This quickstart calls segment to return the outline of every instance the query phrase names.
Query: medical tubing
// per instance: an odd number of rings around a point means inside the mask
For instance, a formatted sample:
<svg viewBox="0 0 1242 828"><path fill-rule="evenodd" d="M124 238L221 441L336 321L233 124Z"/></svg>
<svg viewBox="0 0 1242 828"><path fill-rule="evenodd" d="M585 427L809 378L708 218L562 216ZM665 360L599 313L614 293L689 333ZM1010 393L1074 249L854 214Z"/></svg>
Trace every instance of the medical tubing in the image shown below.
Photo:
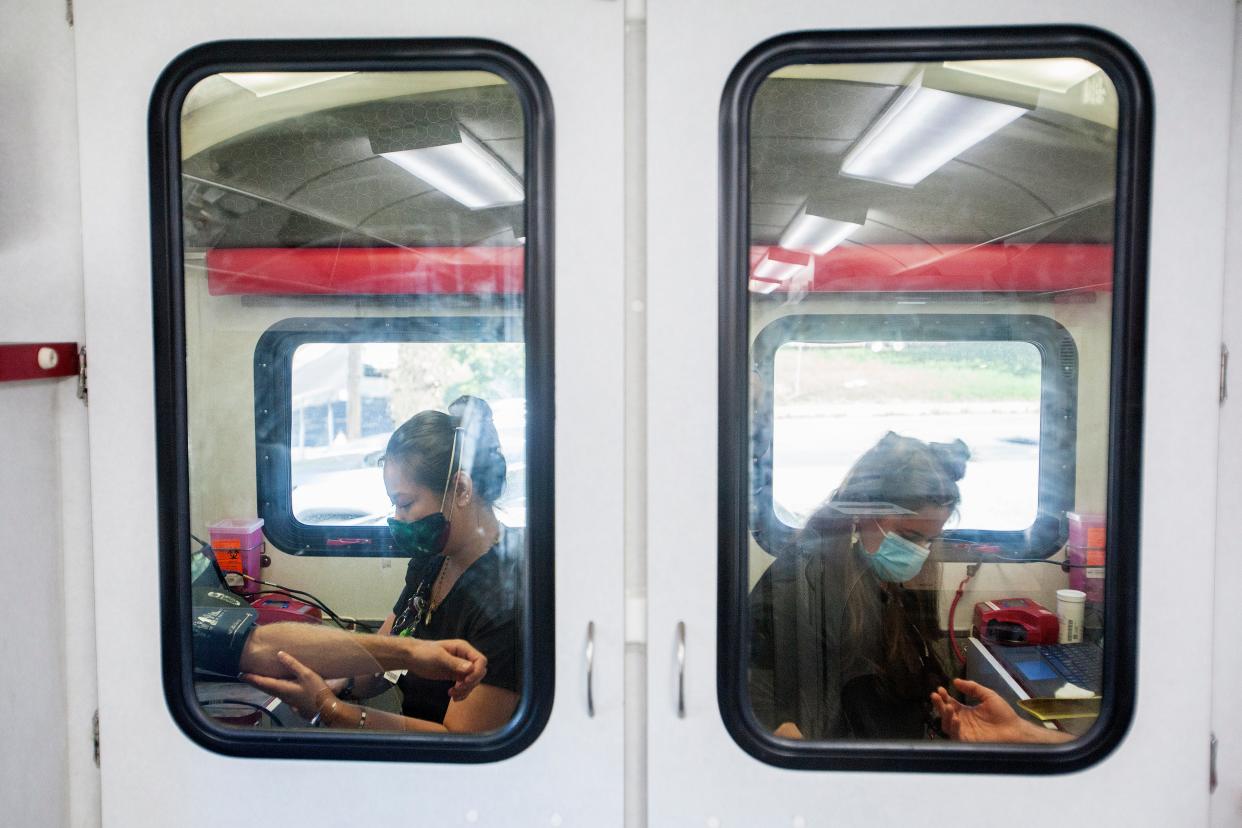
<svg viewBox="0 0 1242 828"><path fill-rule="evenodd" d="M291 598L300 597L328 614L332 620L344 629L351 629L350 624L355 628L360 627L374 631L372 625L353 619L347 621L333 611L321 600L309 592L285 587L275 583L265 581L243 573L243 577L247 580L273 588L272 590L258 590L245 594L249 596L268 594L283 594Z"/></svg>
<svg viewBox="0 0 1242 828"><path fill-rule="evenodd" d="M965 586L975 573L969 571L959 584L949 609L948 616L948 632L951 648L960 665L966 665L966 657L957 642L955 633L954 616L956 608L963 595Z"/></svg>

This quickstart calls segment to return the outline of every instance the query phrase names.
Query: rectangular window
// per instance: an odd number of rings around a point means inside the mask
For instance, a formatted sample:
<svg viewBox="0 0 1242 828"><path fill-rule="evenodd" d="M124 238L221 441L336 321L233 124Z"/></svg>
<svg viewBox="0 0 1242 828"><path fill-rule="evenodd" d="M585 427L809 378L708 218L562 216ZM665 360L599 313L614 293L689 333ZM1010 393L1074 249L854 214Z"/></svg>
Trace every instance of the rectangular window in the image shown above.
<svg viewBox="0 0 1242 828"><path fill-rule="evenodd" d="M418 343L369 342L351 343L321 343L301 344L293 354L290 411L290 481L293 519L311 526L382 525L393 507L384 491L382 472L384 448L396 425L422 410L441 406L444 388L452 400L467 390L490 402L497 419L501 450L509 463L503 497L496 505L503 523L511 527L524 527L524 455L525 429L523 351L521 344L484 342Z"/></svg>
<svg viewBox="0 0 1242 828"><path fill-rule="evenodd" d="M517 531L526 527L526 453L525 356L521 316L502 315L292 318L280 321L263 333L255 346L255 422L260 439L257 446L258 494L266 535L278 548L302 555L348 557L398 554L387 523L394 510L383 476L386 450L395 428L423 410L446 410L453 401L467 395L487 402L505 466L503 484L491 507L503 525Z"/></svg>
<svg viewBox="0 0 1242 828"><path fill-rule="evenodd" d="M792 35L761 45L738 67L724 97L725 255L721 272L721 704L725 720L743 748L765 761L791 767L1049 772L1081 767L1105 753L1122 733L1133 698L1133 633L1123 625L1135 602L1135 444L1126 419L1142 401L1131 338L1140 339L1147 135L1142 69L1127 48L1097 31L1051 28L1037 31L960 33L951 46L933 33ZM1076 699L1054 710L1044 699Z"/></svg>
<svg viewBox="0 0 1242 828"><path fill-rule="evenodd" d="M152 107L153 198L164 222L156 231L159 443L166 692L177 720L191 737L213 749L240 755L453 761L497 760L520 751L536 737L550 711L551 659L552 419L549 108L543 83L523 57L498 44L469 41L409 42L394 54L391 42L218 43L189 51L166 71ZM456 693L425 657L444 639L461 639L487 658L487 673L469 694ZM271 653L281 648L312 670L293 683Z"/></svg>
<svg viewBox="0 0 1242 828"><path fill-rule="evenodd" d="M801 528L823 499L822 480L842 480L854 460L891 430L929 442L948 442L965 433L975 435L970 482L962 480L962 502L954 523L983 530L1022 530L1034 523L1037 514L1041 356L1031 343L998 342L790 342L779 347L774 361L773 507L792 528ZM836 434L823 457L808 457L799 449L816 441L816 432L828 427ZM875 409L884 409L886 416L875 417Z"/></svg>
<svg viewBox="0 0 1242 828"><path fill-rule="evenodd" d="M1069 332L1052 318L1026 314L935 314L925 311L891 315L798 313L779 316L757 333L752 351L754 370L752 532L764 550L773 555L790 543L825 500L824 480L842 481L856 460L890 431L930 443L951 443L963 434L971 434L969 474L958 483L960 500L936 542L938 556L969 560L980 547L1011 558L1046 558L1064 545L1075 477L1077 348Z"/></svg>

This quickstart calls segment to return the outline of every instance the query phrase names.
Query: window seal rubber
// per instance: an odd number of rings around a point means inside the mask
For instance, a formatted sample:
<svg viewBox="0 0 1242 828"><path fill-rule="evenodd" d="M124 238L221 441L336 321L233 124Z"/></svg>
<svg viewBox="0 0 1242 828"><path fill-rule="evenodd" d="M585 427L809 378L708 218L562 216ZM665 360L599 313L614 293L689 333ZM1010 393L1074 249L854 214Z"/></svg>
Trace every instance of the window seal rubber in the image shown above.
<svg viewBox="0 0 1242 828"><path fill-rule="evenodd" d="M1075 772L1100 761L1117 747L1132 721L1136 695L1140 495L1153 104L1152 86L1143 62L1129 45L1112 33L1086 25L796 32L763 41L740 60L725 85L720 106L718 452L717 696L723 723L736 743L755 759L782 768L816 770L1048 774ZM932 748L906 743L868 742L794 743L763 732L750 709L747 687L748 642L749 442L749 337L748 272L749 112L758 87L772 71L796 63L911 62L1079 56L1104 69L1117 89L1119 109L1114 227L1114 269L1108 441L1107 538L1110 588L1105 597L1104 699L1096 726L1083 738L1060 745L981 745L943 742Z"/></svg>
<svg viewBox="0 0 1242 828"><path fill-rule="evenodd" d="M207 749L231 756L338 760L476 763L500 761L522 752L536 740L550 717L555 683L554 546L554 311L553 252L554 116L550 92L540 73L526 57L505 44L486 39L262 40L217 41L192 47L173 60L156 81L147 114L151 211L161 647L164 696L175 722L192 741ZM328 71L448 71L483 70L502 76L517 92L525 120L526 235L524 340L526 345L527 454L541 462L530 463L527 480L527 600L522 602L524 627L523 694L511 722L496 732L478 735L425 735L322 729L302 731L226 727L207 717L196 700L193 686L189 557L190 547L184 267L180 177L180 112L190 88L208 75L225 72Z"/></svg>

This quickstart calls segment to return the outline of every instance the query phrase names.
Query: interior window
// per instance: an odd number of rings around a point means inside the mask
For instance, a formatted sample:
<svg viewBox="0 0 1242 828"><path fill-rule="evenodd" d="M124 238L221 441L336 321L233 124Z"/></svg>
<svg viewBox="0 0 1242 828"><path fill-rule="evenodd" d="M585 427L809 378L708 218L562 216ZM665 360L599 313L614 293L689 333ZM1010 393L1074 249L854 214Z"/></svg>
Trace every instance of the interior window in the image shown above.
<svg viewBox="0 0 1242 828"><path fill-rule="evenodd" d="M1075 472L1077 348L1068 330L1049 317L1012 314L934 314L926 312L887 316L868 314L791 314L778 317L757 335L753 351L755 392L752 514L754 537L771 554L790 543L824 501L823 480L844 480L855 460L890 431L918 438L925 443L951 443L964 433L972 434L970 479L961 478L959 502L936 541L941 554L983 548L1010 558L1047 558L1063 546Z"/></svg>
<svg viewBox="0 0 1242 828"><path fill-rule="evenodd" d="M1031 343L991 342L909 342L893 341L826 343L794 341L779 347L774 365L773 507L790 526L801 528L823 499L822 480L844 478L854 460L891 430L927 441L949 442L964 433L976 434L971 482L962 481L963 495L955 523L980 529L1011 530L1028 528L1036 519L1039 445L1040 353ZM836 437L825 449L832 451L808 467L797 464L806 457L799 448L815 441L815 413L836 408L841 410ZM888 422L880 422L870 412L879 406L893 412Z"/></svg>
<svg viewBox="0 0 1242 828"><path fill-rule="evenodd" d="M769 762L807 767L876 768L874 745L903 746L906 766L936 768L939 755L961 766L964 748L986 755L996 744L1021 745L1005 768L1050 769L1040 758L1100 744L1114 700L1122 635L1108 609L1129 597L1106 532L1112 484L1109 418L1121 392L1113 383L1117 342L1115 232L1119 219L1119 137L1127 116L1105 59L1072 54L1010 59L885 62L837 63L825 60L834 38L817 50L809 36L770 49L738 71L726 96L726 130L745 146L731 180L729 251L722 290L738 301L738 323L721 348L738 356L722 408L722 438L745 450L745 488L737 493L746 532L723 540L722 572L739 613L722 609L722 624L735 633L736 684L721 693L727 721L735 698L742 746ZM739 401L746 402L748 434L726 426Z"/></svg>
<svg viewBox="0 0 1242 828"><path fill-rule="evenodd" d="M445 410L462 397L485 400L504 464L504 481L491 507L502 524L516 532L526 526L526 392L521 318L510 315L458 315L352 318L328 317L281 320L263 333L256 345L255 421L260 439L257 455L259 505L267 537L280 548L304 555L345 557L399 554L388 525L395 507L383 477L387 451L396 428L422 411Z"/></svg>
<svg viewBox="0 0 1242 828"><path fill-rule="evenodd" d="M524 527L524 480L525 410L522 345L515 343L410 343L366 342L358 343L312 343L298 346L292 358L292 394L290 402L290 484L294 520L309 525L383 525L392 508L381 480L385 446L396 425L422 410L433 409L469 391L490 402L507 466L503 498L496 505L505 526Z"/></svg>
<svg viewBox="0 0 1242 828"><path fill-rule="evenodd" d="M165 183L177 199L181 250L166 288L168 352L185 358L169 366L160 390L162 471L172 492L164 517L171 608L165 635L187 657L182 667L192 702L170 684L170 701L192 736L215 748L242 754L480 761L512 755L538 734L523 721L545 718L551 670L535 675L534 662L548 658L547 590L532 596L532 573L550 572L551 502L526 493L551 491L550 344L527 310L551 307L550 268L542 250L548 149L529 140L548 112L533 67L498 46L475 47L466 60L450 44L429 47L419 69L288 70L308 57L298 44L233 44L253 60L221 66L211 46L190 53L165 81L175 117L175 178ZM531 443L544 455L527 479L527 452ZM361 62L366 44L341 46ZM367 731L395 735L382 748Z"/></svg>

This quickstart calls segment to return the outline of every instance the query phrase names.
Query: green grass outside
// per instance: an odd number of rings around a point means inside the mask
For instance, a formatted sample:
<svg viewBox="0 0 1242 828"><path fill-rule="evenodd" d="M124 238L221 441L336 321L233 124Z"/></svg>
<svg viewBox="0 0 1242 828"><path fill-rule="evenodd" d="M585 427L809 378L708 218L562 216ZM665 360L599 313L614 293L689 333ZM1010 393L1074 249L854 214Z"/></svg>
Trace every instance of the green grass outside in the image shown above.
<svg viewBox="0 0 1242 828"><path fill-rule="evenodd" d="M992 343L948 343L908 344L902 352L889 349L877 353L865 346L836 348L806 347L799 354L797 346L784 346L777 352L775 367L775 406L869 402L1038 402L1040 391L1040 357L1036 348L1026 343L996 342Z"/></svg>

